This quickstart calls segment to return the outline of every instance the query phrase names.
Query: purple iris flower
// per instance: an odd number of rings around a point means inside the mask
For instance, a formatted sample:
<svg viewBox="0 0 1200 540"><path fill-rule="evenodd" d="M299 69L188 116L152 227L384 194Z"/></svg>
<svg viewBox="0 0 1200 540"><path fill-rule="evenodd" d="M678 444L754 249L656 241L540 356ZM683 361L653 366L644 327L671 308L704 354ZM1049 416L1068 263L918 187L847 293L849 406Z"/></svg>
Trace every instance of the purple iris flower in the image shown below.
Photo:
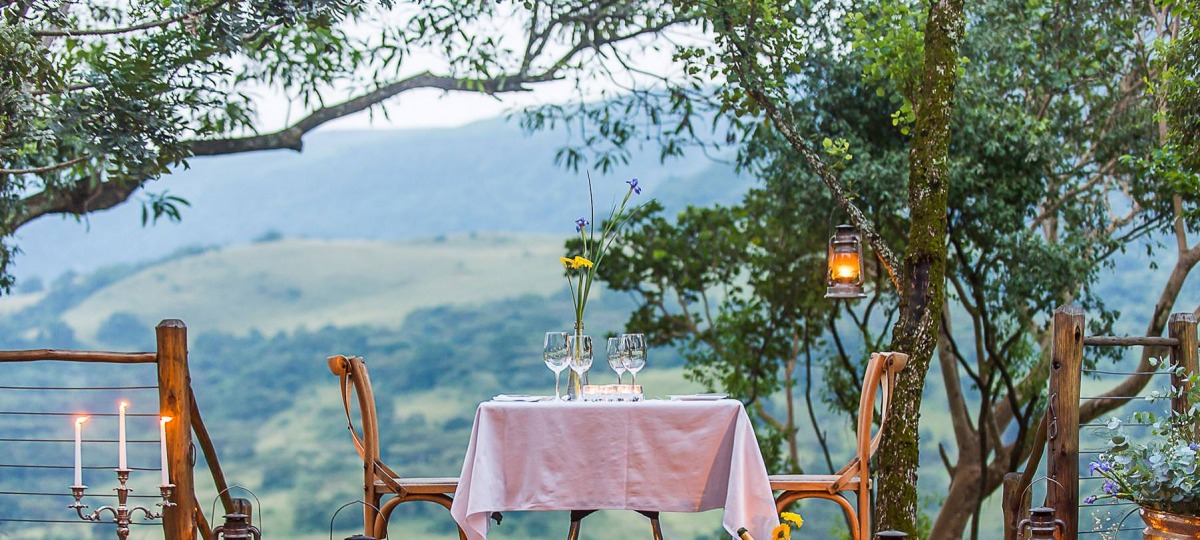
<svg viewBox="0 0 1200 540"><path fill-rule="evenodd" d="M629 181L625 182L630 185L630 189L636 194L640 194L642 190L639 185L639 182L637 178L634 178Z"/></svg>
<svg viewBox="0 0 1200 540"><path fill-rule="evenodd" d="M1115 494L1118 488L1117 484L1111 480L1107 480L1104 484L1102 490L1103 488L1104 493L1111 495Z"/></svg>
<svg viewBox="0 0 1200 540"><path fill-rule="evenodd" d="M589 224L589 221L582 217L575 221L577 228L577 232L582 232L585 227Z"/></svg>
<svg viewBox="0 0 1200 540"><path fill-rule="evenodd" d="M1194 442L1189 444L1189 448L1194 451L1200 451L1200 443L1199 443Z"/></svg>
<svg viewBox="0 0 1200 540"><path fill-rule="evenodd" d="M1107 472L1111 470L1111 466L1107 463L1100 461L1091 461L1090 464L1090 472L1093 476L1098 472Z"/></svg>
<svg viewBox="0 0 1200 540"><path fill-rule="evenodd" d="M1091 495L1087 497L1084 499L1085 504L1091 504L1095 503L1098 497L1095 495Z"/></svg>

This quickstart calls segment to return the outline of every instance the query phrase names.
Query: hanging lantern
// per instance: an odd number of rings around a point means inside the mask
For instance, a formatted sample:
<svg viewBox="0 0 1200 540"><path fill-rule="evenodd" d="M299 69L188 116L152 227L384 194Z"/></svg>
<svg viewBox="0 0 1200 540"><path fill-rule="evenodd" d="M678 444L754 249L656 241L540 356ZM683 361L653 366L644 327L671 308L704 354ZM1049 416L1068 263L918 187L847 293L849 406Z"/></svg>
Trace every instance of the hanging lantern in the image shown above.
<svg viewBox="0 0 1200 540"><path fill-rule="evenodd" d="M863 290L863 273L861 243L855 228L850 225L838 225L833 236L829 239L827 285L827 291L825 298L840 299L862 298L866 296Z"/></svg>
<svg viewBox="0 0 1200 540"><path fill-rule="evenodd" d="M1066 526L1062 519L1055 519L1055 510L1049 506L1030 509L1030 517L1021 521L1018 525L1017 534L1023 539L1026 529L1031 533L1030 540L1055 540L1061 537Z"/></svg>
<svg viewBox="0 0 1200 540"><path fill-rule="evenodd" d="M260 528L252 525L252 517L253 507L249 499L239 498L233 498L232 511L224 515L224 523L212 530L212 539L217 540L245 540L250 539L261 540L262 534ZM253 492L239 486L233 487L243 489L253 496Z"/></svg>

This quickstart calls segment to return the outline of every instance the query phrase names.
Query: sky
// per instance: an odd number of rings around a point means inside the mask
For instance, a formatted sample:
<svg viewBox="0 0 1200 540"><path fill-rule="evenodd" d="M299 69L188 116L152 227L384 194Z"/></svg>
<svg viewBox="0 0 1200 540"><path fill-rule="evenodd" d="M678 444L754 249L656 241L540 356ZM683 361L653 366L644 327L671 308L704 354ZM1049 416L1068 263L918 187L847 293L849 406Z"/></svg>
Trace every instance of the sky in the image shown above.
<svg viewBox="0 0 1200 540"><path fill-rule="evenodd" d="M529 92L491 96L461 92L448 92L436 89L424 89L410 90L392 98L385 103L389 117L378 112L364 111L328 123L318 128L330 130L413 129L443 127L458 127L482 120L502 116L519 109L539 104L564 102L571 99L573 93L569 84L556 82L544 85L537 85ZM284 126L289 117L286 100L279 97L264 95L259 102L260 108L259 113L263 125L278 128ZM296 109L291 113L293 121L300 112Z"/></svg>
<svg viewBox="0 0 1200 540"><path fill-rule="evenodd" d="M612 65L611 80L603 77L580 81L570 78L527 86L532 91L507 93L490 96L467 92L450 92L434 89L422 89L406 91L385 101L390 118L384 118L376 106L374 115L366 111L325 124L318 129L347 130L380 129L417 129L435 127L457 127L481 120L501 116L520 109L536 105L600 100L624 87L651 85L661 75L677 79L682 73L682 66L673 59L676 45L708 44L712 40L695 27L680 27L625 42L618 46L635 70L626 70L612 61L613 55L609 51L599 60L587 53L575 56L591 68L605 63ZM519 10L513 14L489 19L483 35L497 38L513 51L525 48L524 12ZM289 109L287 100L279 93L257 92L261 132L267 128L279 129L287 124ZM440 74L448 73L442 53L419 47L413 49L404 59L398 79L425 71ZM363 39L377 32L381 26L398 25L394 18L404 18L405 14L392 11L381 14L381 19L362 23L347 30L352 35ZM555 43L547 47L542 64L562 50L564 45ZM306 113L302 107L290 107L292 122ZM569 77L574 74L568 71L562 74Z"/></svg>

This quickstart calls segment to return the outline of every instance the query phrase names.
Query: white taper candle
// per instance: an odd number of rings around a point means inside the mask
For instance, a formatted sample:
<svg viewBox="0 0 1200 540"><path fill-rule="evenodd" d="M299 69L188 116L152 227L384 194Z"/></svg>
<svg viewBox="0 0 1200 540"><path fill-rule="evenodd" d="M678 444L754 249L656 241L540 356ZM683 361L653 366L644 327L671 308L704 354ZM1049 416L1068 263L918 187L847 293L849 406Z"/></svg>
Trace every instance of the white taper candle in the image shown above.
<svg viewBox="0 0 1200 540"><path fill-rule="evenodd" d="M126 410L129 404L123 400L119 406L119 432L118 441L119 461L118 468L122 470L127 469L126 429Z"/></svg>
<svg viewBox="0 0 1200 540"><path fill-rule="evenodd" d="M165 417L160 417L160 448L161 470L161 485L169 485L169 473L167 452L166 431L166 423L172 420L172 417Z"/></svg>
<svg viewBox="0 0 1200 540"><path fill-rule="evenodd" d="M74 482L73 486L82 486L82 479L81 448L82 437L81 439L82 426L90 417L77 417L75 421L75 445Z"/></svg>

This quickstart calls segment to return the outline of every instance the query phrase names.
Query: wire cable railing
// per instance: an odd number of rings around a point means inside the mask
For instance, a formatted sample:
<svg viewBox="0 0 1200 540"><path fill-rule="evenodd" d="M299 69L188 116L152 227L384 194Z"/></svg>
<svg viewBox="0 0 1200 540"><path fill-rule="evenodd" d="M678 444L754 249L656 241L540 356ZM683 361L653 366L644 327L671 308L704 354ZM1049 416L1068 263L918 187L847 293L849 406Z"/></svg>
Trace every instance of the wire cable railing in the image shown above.
<svg viewBox="0 0 1200 540"><path fill-rule="evenodd" d="M9 524L3 531L23 534L44 535L42 528L49 526L62 527L68 525L112 525L111 520L83 521L67 508L67 503L74 501L69 472L77 467L88 481L102 487L86 495L86 500L103 501L102 505L114 505L118 495L107 491L109 484L116 485L116 479L109 475L117 464L72 464L72 450L75 438L54 435L71 431L69 419L108 396L113 404L139 391L157 390L158 386L136 385L69 386L53 385L0 386L0 397L19 394L21 407L0 410L0 426L18 420L33 421L28 425L14 430L28 433L12 433L13 428L5 429L6 436L0 438L0 465L0 523ZM159 418L157 413L128 411L124 414L129 421L129 435L125 441L129 449L131 478L140 488L149 478L157 479L162 467L143 466L139 462L159 459L160 439L147 437L152 431L146 419ZM87 412L88 417L106 420L105 432L79 439L81 448L93 450L83 454L92 459L108 459L107 453L121 440L114 434L119 413ZM127 499L143 501L162 500L160 495L128 494ZM162 527L158 521L133 521L138 526ZM108 536L103 529L91 529L100 537ZM137 402L152 401L157 408L157 396ZM78 407L73 413L60 409ZM103 450L96 449L101 445L108 446Z"/></svg>
<svg viewBox="0 0 1200 540"><path fill-rule="evenodd" d="M129 487L148 494L159 490L141 484L157 484L162 467L145 466L152 460L157 464L165 453L170 466L170 483L175 484L172 501L179 505L160 522L133 522L162 528L165 537L212 536L198 503L193 476L198 445L202 451L215 485L223 494L226 484L189 383L186 325L177 320L165 320L155 327L157 352L115 352L45 349L0 352L0 365L16 362L52 362L78 369L34 370L34 376L22 379L7 377L0 389L0 397L11 396L0 409L0 501L0 536L43 530L39 524L96 524L66 513L61 505L49 501L62 497L72 497L70 469L78 468L84 479L74 484L96 484L98 493L119 482L101 471L113 471L116 463L105 463L118 440L113 420L118 397L141 404L142 411L127 410ZM87 446L83 465L73 463L70 417L85 416L91 418L79 443ZM87 492L85 499L108 500L118 495ZM234 507L231 496L220 496L227 513ZM165 424L152 420L160 415L175 419ZM162 498L151 495L129 495L129 498ZM102 519L101 523L112 526L112 520ZM161 445L167 452L155 451ZM166 437L157 437L162 429Z"/></svg>
<svg viewBox="0 0 1200 540"><path fill-rule="evenodd" d="M1063 520L1063 537L1080 537L1092 535L1123 540L1139 538L1141 519L1132 515L1137 507L1131 503L1113 499L1102 499L1089 504L1081 495L1103 495L1103 478L1089 472L1089 464L1108 448L1105 429L1109 423L1099 419L1103 416L1129 416L1121 412L1142 410L1137 403L1152 396L1143 395L1152 381L1168 380L1176 387L1186 384L1176 368L1148 369L1148 355L1170 357L1172 366L1182 367L1189 373L1196 373L1200 348L1196 344L1197 318L1191 313L1173 313L1166 321L1167 337L1135 337L1085 336L1086 322L1081 309L1066 305L1054 311L1049 368L1049 401L1032 455L1023 472L1010 473L1005 479L1003 508L1006 540L1017 539L1017 524L1029 511L1028 492L1042 456L1046 455L1045 476L1054 486L1045 488L1045 502L1039 505L1053 508L1055 517ZM1085 347L1153 347L1143 350L1138 368L1084 366ZM1144 422L1123 423L1135 439L1149 425ZM1082 383L1085 375L1090 378L1086 388ZM1085 518L1095 524L1084 524Z"/></svg>

